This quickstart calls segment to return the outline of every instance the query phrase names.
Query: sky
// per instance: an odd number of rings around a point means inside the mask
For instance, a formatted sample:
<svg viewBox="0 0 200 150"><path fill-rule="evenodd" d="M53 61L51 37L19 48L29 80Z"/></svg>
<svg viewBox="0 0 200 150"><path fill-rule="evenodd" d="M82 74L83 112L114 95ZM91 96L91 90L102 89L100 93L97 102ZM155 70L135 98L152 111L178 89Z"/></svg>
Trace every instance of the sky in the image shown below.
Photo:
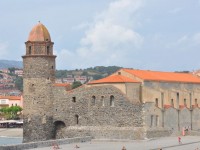
<svg viewBox="0 0 200 150"><path fill-rule="evenodd" d="M25 54L25 42L27 41L29 33L34 25L39 21L45 25L49 31L51 38L54 43L54 54L57 55L56 62L57 69L81 69L98 66L112 66L114 65L129 68L164 71L192 71L200 68L200 0L55 0L0 0L0 59L13 60L22 60L21 56Z"/></svg>

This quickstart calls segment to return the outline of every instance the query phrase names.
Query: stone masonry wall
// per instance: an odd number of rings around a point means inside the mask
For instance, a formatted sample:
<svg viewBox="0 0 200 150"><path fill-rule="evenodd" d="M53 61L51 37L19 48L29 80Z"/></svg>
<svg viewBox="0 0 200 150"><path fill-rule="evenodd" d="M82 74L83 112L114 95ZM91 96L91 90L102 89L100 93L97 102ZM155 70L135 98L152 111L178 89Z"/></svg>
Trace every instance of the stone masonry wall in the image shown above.
<svg viewBox="0 0 200 150"><path fill-rule="evenodd" d="M83 86L81 87L69 92L67 92L60 88L55 87L54 94L56 98L54 102L54 121L63 121L66 125L64 137L69 137L91 135L97 138L97 136L107 138L121 138L119 137L136 139L137 138L144 138L143 132L143 121L142 104L138 103L130 103L126 96L123 94L116 88L112 86L108 86L88 87ZM114 98L114 104L111 105L110 99L112 95ZM78 117L78 124L77 121L77 115ZM95 96L95 102L93 101Z"/></svg>
<svg viewBox="0 0 200 150"><path fill-rule="evenodd" d="M24 89L23 93L24 103L23 115L24 123L23 138L23 142L43 141L45 140L52 139L54 136L53 112L53 103L54 97L52 91L52 84L54 83L55 75L55 56L49 57L42 56L38 57L27 57L25 56L23 60L24 62L24 78L23 83Z"/></svg>

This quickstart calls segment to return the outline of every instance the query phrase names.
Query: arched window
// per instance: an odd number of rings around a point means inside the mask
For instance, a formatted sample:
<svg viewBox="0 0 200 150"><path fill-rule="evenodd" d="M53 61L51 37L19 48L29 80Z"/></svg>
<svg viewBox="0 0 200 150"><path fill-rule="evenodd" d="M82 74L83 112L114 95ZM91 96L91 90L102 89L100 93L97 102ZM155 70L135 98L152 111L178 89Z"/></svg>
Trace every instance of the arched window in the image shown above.
<svg viewBox="0 0 200 150"><path fill-rule="evenodd" d="M104 100L104 96L101 96L101 106L105 106Z"/></svg>
<svg viewBox="0 0 200 150"><path fill-rule="evenodd" d="M94 106L95 106L96 101L96 97L94 96L92 96L91 105Z"/></svg>
<svg viewBox="0 0 200 150"><path fill-rule="evenodd" d="M174 101L175 100L171 99L171 106L174 107Z"/></svg>
<svg viewBox="0 0 200 150"><path fill-rule="evenodd" d="M76 97L72 97L72 102L76 103L74 102L76 102Z"/></svg>
<svg viewBox="0 0 200 150"><path fill-rule="evenodd" d="M187 102L185 98L184 101L184 106L187 106Z"/></svg>
<svg viewBox="0 0 200 150"><path fill-rule="evenodd" d="M158 98L156 98L155 101L155 106L158 107Z"/></svg>
<svg viewBox="0 0 200 150"><path fill-rule="evenodd" d="M31 53L31 46L29 46L29 56Z"/></svg>
<svg viewBox="0 0 200 150"><path fill-rule="evenodd" d="M79 122L79 117L76 113L75 118L75 122L78 126Z"/></svg>
<svg viewBox="0 0 200 150"><path fill-rule="evenodd" d="M50 53L49 46L47 46L47 55L51 54Z"/></svg>
<svg viewBox="0 0 200 150"><path fill-rule="evenodd" d="M110 97L110 106L113 107L114 105L114 96L112 94Z"/></svg>

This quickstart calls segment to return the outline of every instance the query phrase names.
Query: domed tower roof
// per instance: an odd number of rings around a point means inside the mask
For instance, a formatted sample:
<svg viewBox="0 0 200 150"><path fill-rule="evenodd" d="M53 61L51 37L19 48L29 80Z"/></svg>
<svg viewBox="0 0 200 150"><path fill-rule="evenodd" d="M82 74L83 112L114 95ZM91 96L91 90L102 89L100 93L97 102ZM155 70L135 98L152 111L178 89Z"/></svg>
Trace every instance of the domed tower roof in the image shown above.
<svg viewBox="0 0 200 150"><path fill-rule="evenodd" d="M29 34L28 41L38 42L51 41L51 38L49 33L47 29L43 24L39 22L38 24L34 26Z"/></svg>

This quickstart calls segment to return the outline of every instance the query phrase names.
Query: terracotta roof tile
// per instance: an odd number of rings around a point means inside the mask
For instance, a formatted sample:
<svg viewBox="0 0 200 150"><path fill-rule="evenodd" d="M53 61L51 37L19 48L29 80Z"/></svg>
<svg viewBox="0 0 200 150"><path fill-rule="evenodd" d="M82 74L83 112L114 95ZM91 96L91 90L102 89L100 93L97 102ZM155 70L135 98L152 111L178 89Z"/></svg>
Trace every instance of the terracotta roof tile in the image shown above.
<svg viewBox="0 0 200 150"><path fill-rule="evenodd" d="M170 105L166 105L165 103L164 108L167 109L173 107Z"/></svg>
<svg viewBox="0 0 200 150"><path fill-rule="evenodd" d="M120 75L113 75L106 77L102 79L96 80L89 83L87 84L94 84L109 83L128 83L126 82L131 83L139 83L139 81L134 80L124 76Z"/></svg>
<svg viewBox="0 0 200 150"><path fill-rule="evenodd" d="M66 83L55 83L54 86L62 87L66 87L71 85L67 83Z"/></svg>
<svg viewBox="0 0 200 150"><path fill-rule="evenodd" d="M33 27L29 35L28 40L29 41L51 41L51 38L49 33L47 29L43 24L39 22L38 24Z"/></svg>
<svg viewBox="0 0 200 150"><path fill-rule="evenodd" d="M4 99L15 100L21 100L21 96L0 96L0 99Z"/></svg>
<svg viewBox="0 0 200 150"><path fill-rule="evenodd" d="M129 73L143 80L158 81L173 82L177 82L194 83L200 83L200 78L199 78L196 76L192 74L188 73L183 73L167 72L152 71L142 70L127 69L123 69L124 71Z"/></svg>

